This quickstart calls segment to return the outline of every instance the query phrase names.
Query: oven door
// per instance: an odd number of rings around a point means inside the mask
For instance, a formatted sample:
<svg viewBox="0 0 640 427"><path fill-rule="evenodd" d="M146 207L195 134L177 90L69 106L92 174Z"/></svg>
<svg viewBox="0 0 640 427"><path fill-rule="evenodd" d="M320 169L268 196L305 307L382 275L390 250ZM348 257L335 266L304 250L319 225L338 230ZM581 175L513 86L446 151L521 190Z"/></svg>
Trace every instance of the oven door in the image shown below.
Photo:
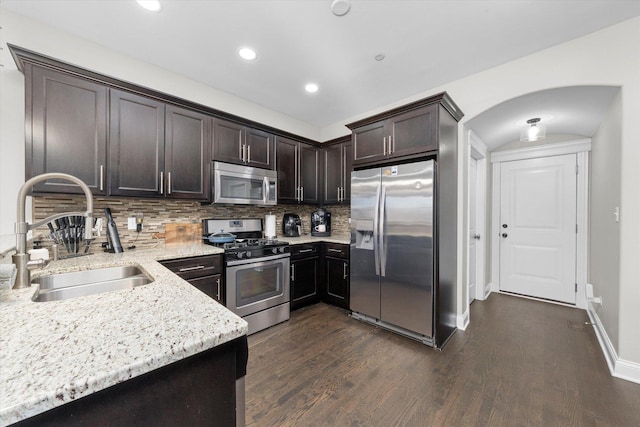
<svg viewBox="0 0 640 427"><path fill-rule="evenodd" d="M290 254L276 255L254 259L231 261L227 262L226 275L226 307L238 315L243 317L290 301L289 279Z"/></svg>

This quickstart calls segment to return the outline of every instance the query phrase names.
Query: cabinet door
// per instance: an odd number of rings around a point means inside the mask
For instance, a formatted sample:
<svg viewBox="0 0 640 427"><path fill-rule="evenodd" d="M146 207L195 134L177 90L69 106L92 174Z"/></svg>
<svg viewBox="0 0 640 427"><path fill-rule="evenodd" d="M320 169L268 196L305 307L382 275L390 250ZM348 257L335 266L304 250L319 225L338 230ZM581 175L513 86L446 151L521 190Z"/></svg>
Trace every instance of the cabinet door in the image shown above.
<svg viewBox="0 0 640 427"><path fill-rule="evenodd" d="M392 137L391 150L391 156L396 157L396 156L409 155L438 149L437 148L437 137L436 133L437 125L437 111L438 105L431 105L417 110L404 113L390 119L390 129Z"/></svg>
<svg viewBox="0 0 640 427"><path fill-rule="evenodd" d="M93 82L44 68L34 66L32 70L31 83L32 97L27 97L27 112L31 111L31 125L27 132L27 148L32 154L27 156L26 169L27 178L46 173L54 172L70 174L84 181L95 195L106 195L107 191L105 179L107 136L107 88ZM67 181L59 180L50 180L34 186L34 192L83 193L79 187Z"/></svg>
<svg viewBox="0 0 640 427"><path fill-rule="evenodd" d="M273 153L274 151L274 136L267 132L261 130L250 128L246 128L245 137L246 150L245 159L248 165L261 168L274 170L274 165Z"/></svg>
<svg viewBox="0 0 640 427"><path fill-rule="evenodd" d="M191 279L188 280L189 283L199 290L224 305L224 298L223 291L224 287L221 275L216 275L214 276L208 276Z"/></svg>
<svg viewBox="0 0 640 427"><path fill-rule="evenodd" d="M310 145L300 143L300 176L302 189L301 193L302 202L310 204L319 204L321 195L319 187L320 182L319 156L318 149Z"/></svg>
<svg viewBox="0 0 640 427"><path fill-rule="evenodd" d="M276 167L278 175L278 203L289 203L298 201L298 164L297 160L298 146L298 142L278 137L276 148Z"/></svg>
<svg viewBox="0 0 640 427"><path fill-rule="evenodd" d="M205 200L209 199L210 173L211 118L205 115L175 106L167 105L166 110L166 148L165 171L167 196L175 198Z"/></svg>
<svg viewBox="0 0 640 427"><path fill-rule="evenodd" d="M324 204L337 203L340 201L340 195L344 172L342 167L343 163L342 155L343 155L342 145L334 145L323 150L324 152Z"/></svg>
<svg viewBox="0 0 640 427"><path fill-rule="evenodd" d="M244 132L244 126L232 122L216 119L214 120L213 139L214 137L213 147L213 160L238 164L244 164L243 158Z"/></svg>
<svg viewBox="0 0 640 427"><path fill-rule="evenodd" d="M291 262L291 309L296 309L308 304L318 301L319 297L318 292L318 284L317 280L319 273L319 257L314 257Z"/></svg>
<svg viewBox="0 0 640 427"><path fill-rule="evenodd" d="M343 188L342 203L350 203L351 185L351 173L353 170L353 146L351 142L343 144L343 155L344 175Z"/></svg>
<svg viewBox="0 0 640 427"><path fill-rule="evenodd" d="M348 260L327 257L325 260L326 275L325 282L324 296L328 302L347 309L349 308L349 264Z"/></svg>
<svg viewBox="0 0 640 427"><path fill-rule="evenodd" d="M157 100L112 89L110 94L111 106L109 149L110 156L111 195L152 197L161 197L165 194L164 177L165 150L164 129L165 107L163 103Z"/></svg>
<svg viewBox="0 0 640 427"><path fill-rule="evenodd" d="M364 126L353 130L352 136L354 156L354 164L369 162L384 159L386 153L385 142L388 135L385 125L385 121L381 121Z"/></svg>

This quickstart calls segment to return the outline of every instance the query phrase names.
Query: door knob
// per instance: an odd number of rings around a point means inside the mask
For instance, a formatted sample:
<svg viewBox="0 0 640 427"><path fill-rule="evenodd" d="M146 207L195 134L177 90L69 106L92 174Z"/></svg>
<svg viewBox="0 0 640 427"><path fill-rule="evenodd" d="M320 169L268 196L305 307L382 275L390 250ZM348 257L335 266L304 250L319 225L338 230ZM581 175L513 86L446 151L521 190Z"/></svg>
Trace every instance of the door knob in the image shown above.
<svg viewBox="0 0 640 427"><path fill-rule="evenodd" d="M502 224L502 227L506 229L508 226L507 224Z"/></svg>
<svg viewBox="0 0 640 427"><path fill-rule="evenodd" d="M506 233L502 233L501 237L502 236L504 238L505 238L509 235Z"/></svg>
<svg viewBox="0 0 640 427"><path fill-rule="evenodd" d="M474 234L473 237L475 240L480 240L480 234Z"/></svg>

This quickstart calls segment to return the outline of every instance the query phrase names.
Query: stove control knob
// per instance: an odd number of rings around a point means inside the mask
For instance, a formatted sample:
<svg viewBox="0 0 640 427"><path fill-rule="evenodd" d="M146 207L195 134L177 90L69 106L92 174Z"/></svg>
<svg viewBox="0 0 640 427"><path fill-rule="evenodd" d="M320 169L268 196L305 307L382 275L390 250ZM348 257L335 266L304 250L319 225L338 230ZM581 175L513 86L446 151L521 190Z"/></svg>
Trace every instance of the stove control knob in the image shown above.
<svg viewBox="0 0 640 427"><path fill-rule="evenodd" d="M236 251L236 256L238 259L242 259L244 254L243 252L238 251L237 253Z"/></svg>
<svg viewBox="0 0 640 427"><path fill-rule="evenodd" d="M272 248L272 250L271 250L273 254L277 254L278 250L278 248L274 248L276 247Z"/></svg>
<svg viewBox="0 0 640 427"><path fill-rule="evenodd" d="M284 253L285 252L285 248L284 246L279 248L280 253Z"/></svg>
<svg viewBox="0 0 640 427"><path fill-rule="evenodd" d="M246 258L250 258L252 255L251 251L249 251L245 252L245 254Z"/></svg>

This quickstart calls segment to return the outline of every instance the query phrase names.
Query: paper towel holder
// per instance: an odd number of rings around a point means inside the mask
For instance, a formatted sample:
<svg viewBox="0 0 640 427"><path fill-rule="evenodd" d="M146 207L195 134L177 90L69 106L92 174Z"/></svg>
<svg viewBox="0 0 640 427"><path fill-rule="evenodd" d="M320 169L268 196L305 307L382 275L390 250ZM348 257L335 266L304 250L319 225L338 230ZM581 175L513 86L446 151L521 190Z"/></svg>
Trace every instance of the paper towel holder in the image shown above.
<svg viewBox="0 0 640 427"><path fill-rule="evenodd" d="M276 238L276 215L268 214L270 215L265 215L265 221L264 232L265 238L270 240Z"/></svg>

